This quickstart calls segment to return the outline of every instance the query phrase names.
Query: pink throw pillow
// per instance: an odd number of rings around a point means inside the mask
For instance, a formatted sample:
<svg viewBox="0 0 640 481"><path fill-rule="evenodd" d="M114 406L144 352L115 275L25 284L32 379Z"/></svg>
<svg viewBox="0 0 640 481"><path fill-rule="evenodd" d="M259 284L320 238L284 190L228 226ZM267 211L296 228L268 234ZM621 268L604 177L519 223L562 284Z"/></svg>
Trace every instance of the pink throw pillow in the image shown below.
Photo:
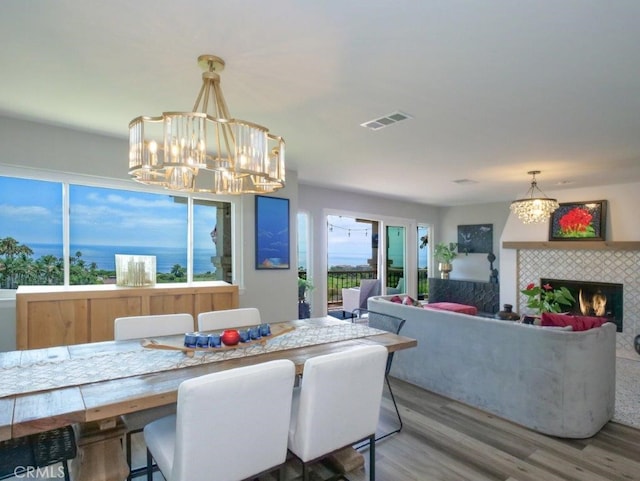
<svg viewBox="0 0 640 481"><path fill-rule="evenodd" d="M472 315L477 315L477 308L473 306L465 305L456 303L446 302L438 302L436 303L429 303L424 305L424 308L430 308L450 311Z"/></svg>
<svg viewBox="0 0 640 481"><path fill-rule="evenodd" d="M401 297L397 295L395 295L390 299L388 299L392 302L397 303L402 303L403 301Z"/></svg>
<svg viewBox="0 0 640 481"><path fill-rule="evenodd" d="M556 327L572 326L573 331L583 331L602 326L604 323L608 322L607 318L602 317L582 316L577 316L562 314L544 312L541 317L541 326L558 326Z"/></svg>

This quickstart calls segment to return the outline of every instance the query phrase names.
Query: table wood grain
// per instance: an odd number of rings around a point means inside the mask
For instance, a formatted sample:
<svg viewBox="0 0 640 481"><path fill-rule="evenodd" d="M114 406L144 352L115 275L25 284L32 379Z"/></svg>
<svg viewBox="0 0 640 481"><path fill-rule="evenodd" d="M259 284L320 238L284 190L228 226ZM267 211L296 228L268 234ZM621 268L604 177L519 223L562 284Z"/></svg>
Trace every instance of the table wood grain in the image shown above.
<svg viewBox="0 0 640 481"><path fill-rule="evenodd" d="M417 346L417 340L389 333L384 333L366 337L274 352L155 373L93 383L80 386L52 389L35 393L11 396L0 399L0 440L18 437L72 424L106 420L125 414L176 402L178 386L185 380L206 374L264 362L277 359L289 359L294 362L298 374L302 373L304 362L311 357L353 349L364 344L377 344L385 346L391 352ZM23 351L0 353L0 368L28 364L33 362L80 358L103 353L112 353L130 350L135 344L141 348L139 340L100 342ZM335 325L346 322L327 317L290 321L283 325L297 327L317 327Z"/></svg>

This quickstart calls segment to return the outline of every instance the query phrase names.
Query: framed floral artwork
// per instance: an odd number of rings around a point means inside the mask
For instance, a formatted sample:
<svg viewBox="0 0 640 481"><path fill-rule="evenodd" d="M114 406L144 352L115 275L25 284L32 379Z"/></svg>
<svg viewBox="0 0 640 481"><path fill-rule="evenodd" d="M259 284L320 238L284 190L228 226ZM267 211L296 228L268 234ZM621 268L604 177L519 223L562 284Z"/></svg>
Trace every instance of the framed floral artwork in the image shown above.
<svg viewBox="0 0 640 481"><path fill-rule="evenodd" d="M554 211L550 219L549 230L549 241L583 241L588 240L605 241L607 200L593 201L565 203L560 203L558 209Z"/></svg>

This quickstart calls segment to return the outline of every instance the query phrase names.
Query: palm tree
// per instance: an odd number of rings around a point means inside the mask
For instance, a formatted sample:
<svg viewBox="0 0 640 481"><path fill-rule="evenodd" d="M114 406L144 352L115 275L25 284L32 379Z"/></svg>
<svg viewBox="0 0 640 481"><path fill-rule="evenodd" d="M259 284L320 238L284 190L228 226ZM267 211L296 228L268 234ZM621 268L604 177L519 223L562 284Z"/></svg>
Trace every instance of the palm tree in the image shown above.
<svg viewBox="0 0 640 481"><path fill-rule="evenodd" d="M185 271L185 269L179 264L175 264L172 268L170 273L176 277L184 277Z"/></svg>
<svg viewBox="0 0 640 481"><path fill-rule="evenodd" d="M7 259L12 259L16 256L22 254L29 256L33 255L32 249L25 245L21 245L17 240L11 237L7 237L0 240L0 255L5 255Z"/></svg>

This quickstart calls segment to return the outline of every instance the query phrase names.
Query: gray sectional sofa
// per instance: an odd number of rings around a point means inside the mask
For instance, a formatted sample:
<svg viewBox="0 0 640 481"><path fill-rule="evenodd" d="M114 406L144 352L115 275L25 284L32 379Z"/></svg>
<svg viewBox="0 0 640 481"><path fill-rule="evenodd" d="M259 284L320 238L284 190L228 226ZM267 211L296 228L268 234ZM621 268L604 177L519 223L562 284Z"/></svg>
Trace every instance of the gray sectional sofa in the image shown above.
<svg viewBox="0 0 640 481"><path fill-rule="evenodd" d="M587 438L598 432L613 416L615 400L615 324L607 323L599 328L578 332L529 325L395 303L388 300L391 296L379 296L368 299L369 311L391 314L406 319L401 335L417 339L418 347L398 352L394 359L391 375L445 396L465 403L545 434L569 438Z"/></svg>

